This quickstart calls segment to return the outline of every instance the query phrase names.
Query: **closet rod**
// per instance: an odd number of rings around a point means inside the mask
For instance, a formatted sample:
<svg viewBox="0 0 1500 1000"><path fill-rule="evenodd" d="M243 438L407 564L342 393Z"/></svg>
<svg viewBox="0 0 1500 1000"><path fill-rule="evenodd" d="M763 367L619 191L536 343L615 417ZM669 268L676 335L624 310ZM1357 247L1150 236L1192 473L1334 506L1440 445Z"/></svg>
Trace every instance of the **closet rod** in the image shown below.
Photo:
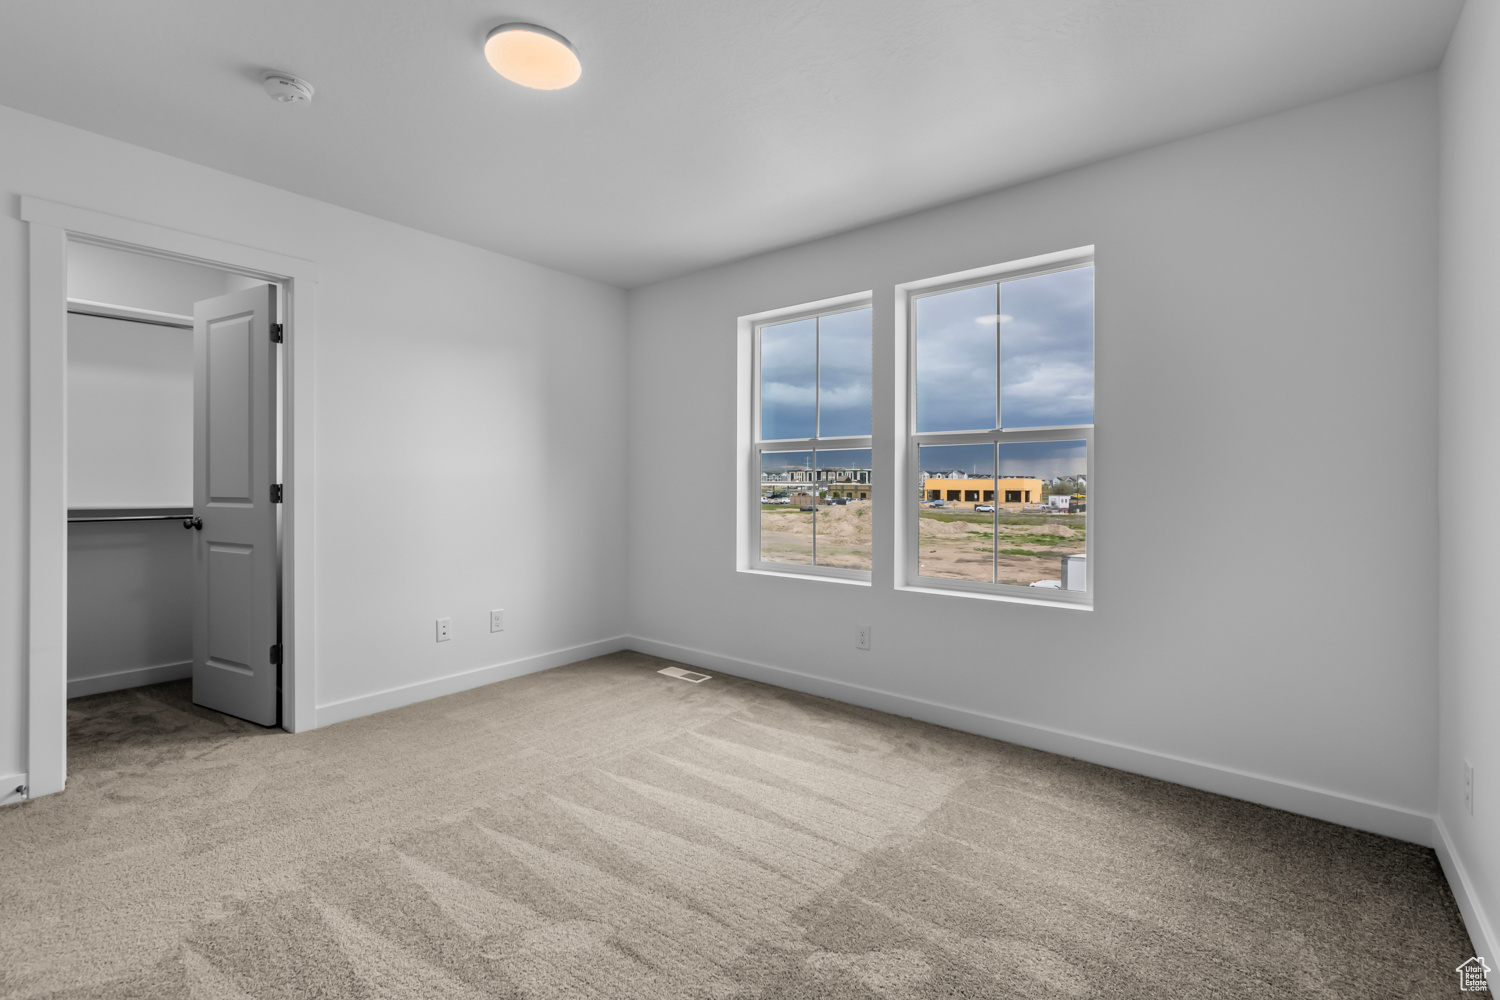
<svg viewBox="0 0 1500 1000"><path fill-rule="evenodd" d="M68 313L86 315L191 330L193 326L193 316L175 314L73 298L68 298L67 303Z"/></svg>
<svg viewBox="0 0 1500 1000"><path fill-rule="evenodd" d="M69 523L88 522L123 521L172 520L191 520L193 515L188 514L184 515L141 515L119 516L87 517L71 517L67 519Z"/></svg>

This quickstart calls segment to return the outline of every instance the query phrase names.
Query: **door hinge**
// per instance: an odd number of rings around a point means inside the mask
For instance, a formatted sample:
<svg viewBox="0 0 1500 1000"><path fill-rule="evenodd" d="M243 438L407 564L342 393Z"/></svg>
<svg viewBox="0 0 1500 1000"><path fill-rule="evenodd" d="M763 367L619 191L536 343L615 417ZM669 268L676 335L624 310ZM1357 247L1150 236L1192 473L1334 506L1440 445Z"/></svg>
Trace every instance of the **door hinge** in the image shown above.
<svg viewBox="0 0 1500 1000"><path fill-rule="evenodd" d="M269 657L271 665L281 665L282 661L282 645L278 643L269 647Z"/></svg>
<svg viewBox="0 0 1500 1000"><path fill-rule="evenodd" d="M270 503L283 503L283 488L282 484L272 484L270 487Z"/></svg>
<svg viewBox="0 0 1500 1000"><path fill-rule="evenodd" d="M270 340L274 343L284 343L284 325L281 323L270 323Z"/></svg>

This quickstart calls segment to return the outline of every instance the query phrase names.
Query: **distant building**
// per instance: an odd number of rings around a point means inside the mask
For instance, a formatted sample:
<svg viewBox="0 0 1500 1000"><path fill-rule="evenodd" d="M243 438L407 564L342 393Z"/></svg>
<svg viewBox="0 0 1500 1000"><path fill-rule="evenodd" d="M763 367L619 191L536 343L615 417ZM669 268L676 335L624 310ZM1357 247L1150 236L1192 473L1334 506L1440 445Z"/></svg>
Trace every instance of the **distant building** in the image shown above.
<svg viewBox="0 0 1500 1000"><path fill-rule="evenodd" d="M1007 477L998 479L984 478L957 478L950 475L943 477L928 477L923 482L921 499L925 501L942 500L948 503L968 504L989 503L1018 508L1028 504L1041 504L1046 502L1046 483L1038 478Z"/></svg>
<svg viewBox="0 0 1500 1000"><path fill-rule="evenodd" d="M828 496L855 499L869 499L871 484L871 470L850 468L824 468L818 470L818 483L826 489Z"/></svg>
<svg viewBox="0 0 1500 1000"><path fill-rule="evenodd" d="M871 488L871 469L825 468L814 470L804 467L792 467L786 469L762 472L761 481L763 490L811 486L820 493L832 497L846 497L852 499L869 499Z"/></svg>
<svg viewBox="0 0 1500 1000"><path fill-rule="evenodd" d="M805 483L812 483L814 479L814 471L806 467L790 467L785 469L762 472L762 482L766 484Z"/></svg>

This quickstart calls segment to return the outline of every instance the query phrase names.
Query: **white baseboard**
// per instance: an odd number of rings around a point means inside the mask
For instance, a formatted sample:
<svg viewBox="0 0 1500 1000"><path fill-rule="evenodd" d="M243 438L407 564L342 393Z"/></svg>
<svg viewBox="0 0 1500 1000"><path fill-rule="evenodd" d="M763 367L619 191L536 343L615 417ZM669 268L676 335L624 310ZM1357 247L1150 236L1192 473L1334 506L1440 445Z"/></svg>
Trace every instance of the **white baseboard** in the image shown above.
<svg viewBox="0 0 1500 1000"><path fill-rule="evenodd" d="M1433 819L1436 833L1434 848L1464 920L1477 956L1487 957L1492 967L1500 963L1500 941L1482 906L1477 892L1452 842L1445 824L1440 816Z"/></svg>
<svg viewBox="0 0 1500 1000"><path fill-rule="evenodd" d="M18 774L0 775L0 806L15 804L26 800L30 796L16 791L17 787L24 787L28 785L28 775L24 773Z"/></svg>
<svg viewBox="0 0 1500 1000"><path fill-rule="evenodd" d="M192 661L136 668L106 674L67 680L67 697L70 698L118 690L192 677Z"/></svg>
<svg viewBox="0 0 1500 1000"><path fill-rule="evenodd" d="M1423 813L1295 783L1208 764L900 694L631 635L625 647L709 671L717 671L1037 749L1240 799L1426 846L1434 846L1434 817Z"/></svg>
<svg viewBox="0 0 1500 1000"><path fill-rule="evenodd" d="M322 705L316 707L316 726L320 727L407 705L625 649L628 645L626 638L622 636L566 648L513 661L484 667Z"/></svg>

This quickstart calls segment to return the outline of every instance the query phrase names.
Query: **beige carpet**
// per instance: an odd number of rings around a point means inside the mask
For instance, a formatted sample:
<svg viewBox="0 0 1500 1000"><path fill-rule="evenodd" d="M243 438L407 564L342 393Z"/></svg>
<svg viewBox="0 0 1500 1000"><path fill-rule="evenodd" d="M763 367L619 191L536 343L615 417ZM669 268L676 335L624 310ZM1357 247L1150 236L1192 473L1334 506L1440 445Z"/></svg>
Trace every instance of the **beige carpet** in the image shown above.
<svg viewBox="0 0 1500 1000"><path fill-rule="evenodd" d="M1431 850L1022 748L722 676L697 686L654 673L665 661L624 652L293 737L191 707L185 681L70 702L70 783L65 793L0 810L0 996L32 998L653 998L1414 998L1458 996L1453 968L1470 955L1460 919Z"/></svg>

